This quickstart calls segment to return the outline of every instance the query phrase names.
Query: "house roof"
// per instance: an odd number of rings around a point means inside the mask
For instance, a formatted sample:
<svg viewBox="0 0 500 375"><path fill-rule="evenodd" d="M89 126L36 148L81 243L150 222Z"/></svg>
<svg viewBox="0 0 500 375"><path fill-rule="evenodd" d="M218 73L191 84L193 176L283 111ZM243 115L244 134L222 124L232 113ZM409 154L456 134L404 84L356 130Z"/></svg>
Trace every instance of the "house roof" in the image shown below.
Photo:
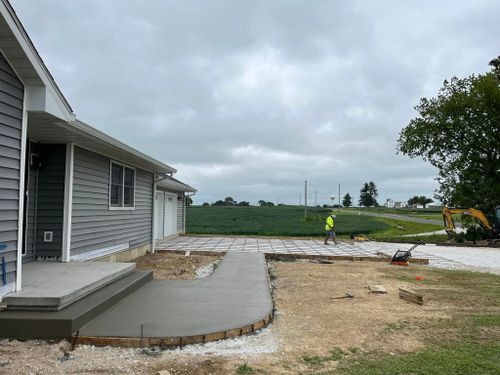
<svg viewBox="0 0 500 375"><path fill-rule="evenodd" d="M28 137L33 140L44 143L73 143L78 146L109 157L118 161L156 173L176 173L176 169L145 154L98 130L79 120L76 120L72 123L60 121L55 117L49 114L43 113L30 113L28 121Z"/></svg>
<svg viewBox="0 0 500 375"><path fill-rule="evenodd" d="M45 86L53 96L65 120L71 121L75 118L72 108L55 81L39 54L8 0L1 0L0 5L0 36L0 48L12 67L23 83L27 86Z"/></svg>
<svg viewBox="0 0 500 375"><path fill-rule="evenodd" d="M41 58L14 10L8 0L0 0L0 50L21 80L25 86L26 97L25 108L29 112L28 131L28 137L39 142L52 143L60 143L73 142L79 146L155 173L176 173L175 169L129 146L81 121L77 120L70 105Z"/></svg>
<svg viewBox="0 0 500 375"><path fill-rule="evenodd" d="M158 182L157 187L173 191L182 192L190 192L194 193L198 191L197 190L190 186L172 177L166 177L166 178Z"/></svg>

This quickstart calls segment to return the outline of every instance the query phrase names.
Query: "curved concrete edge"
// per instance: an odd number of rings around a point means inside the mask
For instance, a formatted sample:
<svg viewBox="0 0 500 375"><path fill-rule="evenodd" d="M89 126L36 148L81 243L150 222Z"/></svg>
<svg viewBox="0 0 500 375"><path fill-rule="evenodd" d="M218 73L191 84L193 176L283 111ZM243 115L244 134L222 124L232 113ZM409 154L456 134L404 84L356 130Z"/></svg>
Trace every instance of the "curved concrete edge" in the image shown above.
<svg viewBox="0 0 500 375"><path fill-rule="evenodd" d="M95 326L91 328L87 325L73 337L73 342L84 345L127 347L145 347L154 345L166 348L171 347L181 347L185 345L210 342L242 336L264 328L273 320L274 307L271 284L265 255L256 253L227 253L212 274L205 278L192 280L171 280L157 281L158 286L162 282L167 283L171 286L185 288L185 282L189 282L193 285L213 285L217 291L221 282L232 286L231 277L243 277L243 283L240 287L247 288L257 280L260 287L265 289L267 297L260 311L243 318L238 318L230 324L209 324L203 329L190 329L184 332L171 332L158 330L145 333L145 325L140 324L141 320L136 321L140 326L140 335L134 334L130 330L120 331L120 326L112 329L100 329ZM232 270L236 263L241 268L241 262L248 262L248 259L252 260L261 259L256 264L264 267L258 267L259 272L246 264L244 268L246 276L232 271L226 274L228 270ZM108 328L105 319L117 319L113 311L109 311L108 316L101 319L101 321L88 324L103 325ZM244 292L243 297L235 307L245 308L246 297ZM129 298L138 299L141 304L140 290ZM121 309L116 305L116 311L122 314L127 311L127 307ZM137 300L130 300L125 302L126 306L139 302ZM212 316L215 322L219 321L219 315ZM235 310L236 316L240 316ZM252 275L249 280L248 275ZM265 279L261 278L265 275Z"/></svg>
<svg viewBox="0 0 500 375"><path fill-rule="evenodd" d="M167 348L182 347L186 345L206 343L211 342L234 338L246 335L266 327L273 321L273 312L271 311L266 317L244 326L218 332L209 333L202 335L179 337L110 337L88 336L74 336L74 343L82 345L92 345L98 347L106 347L104 346L137 348L153 346L158 346L161 348Z"/></svg>

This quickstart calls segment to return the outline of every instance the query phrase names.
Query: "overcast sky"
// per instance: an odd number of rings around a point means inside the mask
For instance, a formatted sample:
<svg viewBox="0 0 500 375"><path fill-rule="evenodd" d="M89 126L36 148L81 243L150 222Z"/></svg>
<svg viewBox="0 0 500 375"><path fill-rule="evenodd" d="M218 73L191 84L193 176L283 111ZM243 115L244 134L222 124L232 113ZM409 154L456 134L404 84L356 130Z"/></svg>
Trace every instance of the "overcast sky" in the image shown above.
<svg viewBox="0 0 500 375"><path fill-rule="evenodd" d="M260 199L298 204L306 178L310 183L310 204L314 204L314 191L319 205L327 203L331 194L337 195L339 181L342 196L348 192L357 200L363 182L373 180L378 186L380 204L386 199L405 200L414 195L433 196L437 171L425 162L396 154L397 133L417 114L413 108L422 96L434 96L445 78L489 71L488 62L500 53L500 1L285 1L47 0L10 0L39 52L79 119L178 169L176 177L199 189L194 203L212 202L227 196L253 203Z"/></svg>

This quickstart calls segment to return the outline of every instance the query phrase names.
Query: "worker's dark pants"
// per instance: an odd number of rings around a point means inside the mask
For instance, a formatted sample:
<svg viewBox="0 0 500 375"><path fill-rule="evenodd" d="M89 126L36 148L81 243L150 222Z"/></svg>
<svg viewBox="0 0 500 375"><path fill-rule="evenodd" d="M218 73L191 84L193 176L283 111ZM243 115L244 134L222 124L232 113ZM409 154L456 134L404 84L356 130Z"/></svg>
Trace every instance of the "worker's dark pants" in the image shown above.
<svg viewBox="0 0 500 375"><path fill-rule="evenodd" d="M334 231L332 230L328 231L327 230L327 235L324 241L324 244L327 244L329 239L332 238L334 241L335 243L336 236Z"/></svg>

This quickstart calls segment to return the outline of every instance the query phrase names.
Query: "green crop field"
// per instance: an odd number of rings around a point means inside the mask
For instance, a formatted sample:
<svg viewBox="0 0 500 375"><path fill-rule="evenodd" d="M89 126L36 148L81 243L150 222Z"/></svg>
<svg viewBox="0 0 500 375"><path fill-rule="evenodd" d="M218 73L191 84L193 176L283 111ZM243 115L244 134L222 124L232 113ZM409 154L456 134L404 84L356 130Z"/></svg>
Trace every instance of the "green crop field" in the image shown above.
<svg viewBox="0 0 500 375"><path fill-rule="evenodd" d="M236 235L275 236L316 237L324 235L324 223L331 210L323 208L308 208L308 218L304 219L304 208L297 206L267 207L195 206L187 207L186 229L187 234L213 234ZM392 236L436 230L436 226L425 224L401 223L392 220L360 215L348 212L337 213L336 228L337 235L347 237L352 233L362 233L366 235L374 235L378 237L385 235Z"/></svg>

